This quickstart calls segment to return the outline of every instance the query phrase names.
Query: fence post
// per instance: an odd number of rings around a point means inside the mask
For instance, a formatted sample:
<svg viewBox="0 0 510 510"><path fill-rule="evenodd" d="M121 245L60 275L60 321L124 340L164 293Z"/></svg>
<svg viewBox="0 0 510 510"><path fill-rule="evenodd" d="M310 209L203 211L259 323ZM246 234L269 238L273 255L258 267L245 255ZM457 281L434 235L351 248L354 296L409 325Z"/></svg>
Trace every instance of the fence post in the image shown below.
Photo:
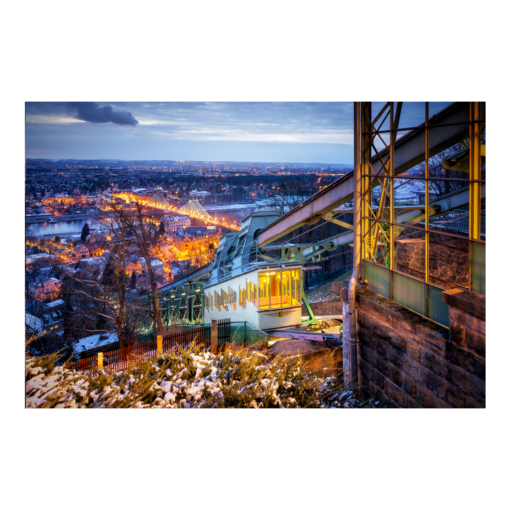
<svg viewBox="0 0 510 510"><path fill-rule="evenodd" d="M217 319L211 319L211 350L214 355L218 354L218 348L217 323Z"/></svg>
<svg viewBox="0 0 510 510"><path fill-rule="evenodd" d="M160 335L158 335L157 338L157 355L162 355L162 347L163 337Z"/></svg>
<svg viewBox="0 0 510 510"><path fill-rule="evenodd" d="M103 368L103 353L101 352L102 353L98 353L98 369L102 370Z"/></svg>

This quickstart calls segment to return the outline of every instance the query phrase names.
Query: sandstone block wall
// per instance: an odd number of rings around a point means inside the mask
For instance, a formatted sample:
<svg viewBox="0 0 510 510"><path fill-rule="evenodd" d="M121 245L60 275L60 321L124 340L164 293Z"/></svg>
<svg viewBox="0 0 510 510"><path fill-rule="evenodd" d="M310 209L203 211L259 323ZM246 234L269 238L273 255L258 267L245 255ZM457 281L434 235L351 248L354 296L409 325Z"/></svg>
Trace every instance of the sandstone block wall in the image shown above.
<svg viewBox="0 0 510 510"><path fill-rule="evenodd" d="M485 407L485 298L455 289L449 292L453 295L446 295L445 300L449 299L450 318L452 327L448 330L370 291L360 284L357 291L358 361L360 383L372 393L389 402L392 407ZM348 370L349 359L344 351L344 370ZM342 299L347 303L347 288L342 290ZM478 311L473 313L473 300L479 303Z"/></svg>
<svg viewBox="0 0 510 510"><path fill-rule="evenodd" d="M329 315L342 315L342 301L339 297L338 299L332 299L327 301L323 301L319 302L309 303L314 315L318 316ZM302 305L302 316L308 316L307 311L304 305Z"/></svg>
<svg viewBox="0 0 510 510"><path fill-rule="evenodd" d="M429 260L430 282L448 288L452 288L458 285L468 286L469 250L469 240L447 236L439 234L430 233L429 240ZM397 269L407 274L423 279L425 278L425 243L415 243L411 244L397 244L396 251ZM423 238L423 232L415 229L405 229L398 239Z"/></svg>

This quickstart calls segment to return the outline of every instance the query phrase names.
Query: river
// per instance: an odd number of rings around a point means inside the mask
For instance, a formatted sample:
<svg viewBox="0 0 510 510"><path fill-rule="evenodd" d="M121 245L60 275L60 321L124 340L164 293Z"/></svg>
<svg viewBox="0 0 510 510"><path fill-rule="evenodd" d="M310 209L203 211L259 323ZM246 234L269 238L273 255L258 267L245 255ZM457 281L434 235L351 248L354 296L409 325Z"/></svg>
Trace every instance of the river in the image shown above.
<svg viewBox="0 0 510 510"><path fill-rule="evenodd" d="M93 228L92 219L84 220L62 221L54 223L40 223L28 225L26 227L26 236L34 236L38 237L52 235L65 236L69 234L80 234L84 224L88 222L89 227Z"/></svg>

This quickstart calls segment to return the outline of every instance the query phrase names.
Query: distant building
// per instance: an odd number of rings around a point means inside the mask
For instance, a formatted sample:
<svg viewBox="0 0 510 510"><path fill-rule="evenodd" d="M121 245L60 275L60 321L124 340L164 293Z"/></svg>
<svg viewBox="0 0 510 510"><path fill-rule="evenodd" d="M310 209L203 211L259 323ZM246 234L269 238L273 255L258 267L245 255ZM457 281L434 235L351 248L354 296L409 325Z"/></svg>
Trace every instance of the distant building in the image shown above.
<svg viewBox="0 0 510 510"><path fill-rule="evenodd" d="M172 216L164 217L162 221L165 227L170 231L174 231L185 228L189 227L191 225L191 221L189 217L181 215Z"/></svg>
<svg viewBox="0 0 510 510"><path fill-rule="evenodd" d="M142 274L142 264L139 260L135 262L130 262L126 269L126 272L128 275L132 275L134 271L135 272L140 275Z"/></svg>
<svg viewBox="0 0 510 510"><path fill-rule="evenodd" d="M85 244L79 244L75 249L74 251L76 255L76 257L82 259L89 258L90 254L89 250Z"/></svg>
<svg viewBox="0 0 510 510"><path fill-rule="evenodd" d="M204 191L192 190L190 193L190 198L196 199L205 198L208 196L212 195L211 194L210 192Z"/></svg>
<svg viewBox="0 0 510 510"><path fill-rule="evenodd" d="M56 278L39 277L36 281L29 283L29 290L33 295L36 300L41 301L48 299L54 300L57 299L60 293L62 282Z"/></svg>
<svg viewBox="0 0 510 510"><path fill-rule="evenodd" d="M44 325L43 320L39 318L32 315L26 312L26 335L38 335L43 333L44 329Z"/></svg>

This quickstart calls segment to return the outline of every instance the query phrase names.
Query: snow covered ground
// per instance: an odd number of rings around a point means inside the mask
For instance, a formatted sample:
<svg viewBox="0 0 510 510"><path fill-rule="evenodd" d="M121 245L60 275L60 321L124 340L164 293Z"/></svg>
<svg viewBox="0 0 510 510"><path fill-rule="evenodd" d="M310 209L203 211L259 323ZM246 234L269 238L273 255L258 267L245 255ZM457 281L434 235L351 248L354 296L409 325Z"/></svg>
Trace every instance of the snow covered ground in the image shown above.
<svg viewBox="0 0 510 510"><path fill-rule="evenodd" d="M102 346L118 341L118 337L116 332L108 334L98 334L83 338L79 340L75 346L75 352L79 353L93 348ZM103 335L103 339L99 338Z"/></svg>
<svg viewBox="0 0 510 510"><path fill-rule="evenodd" d="M133 368L110 374L101 371L77 372L69 370L66 366L55 366L56 355L40 358L28 357L26 365L26 407L53 408L100 408L123 407L148 408L268 408L324 408L381 407L381 402L357 397L355 391L343 387L343 377L325 377L321 371L304 372L300 356L290 362L279 357L269 361L263 354L252 351L237 351L215 356L209 352L202 353L196 349L185 349L178 353L168 352Z"/></svg>

